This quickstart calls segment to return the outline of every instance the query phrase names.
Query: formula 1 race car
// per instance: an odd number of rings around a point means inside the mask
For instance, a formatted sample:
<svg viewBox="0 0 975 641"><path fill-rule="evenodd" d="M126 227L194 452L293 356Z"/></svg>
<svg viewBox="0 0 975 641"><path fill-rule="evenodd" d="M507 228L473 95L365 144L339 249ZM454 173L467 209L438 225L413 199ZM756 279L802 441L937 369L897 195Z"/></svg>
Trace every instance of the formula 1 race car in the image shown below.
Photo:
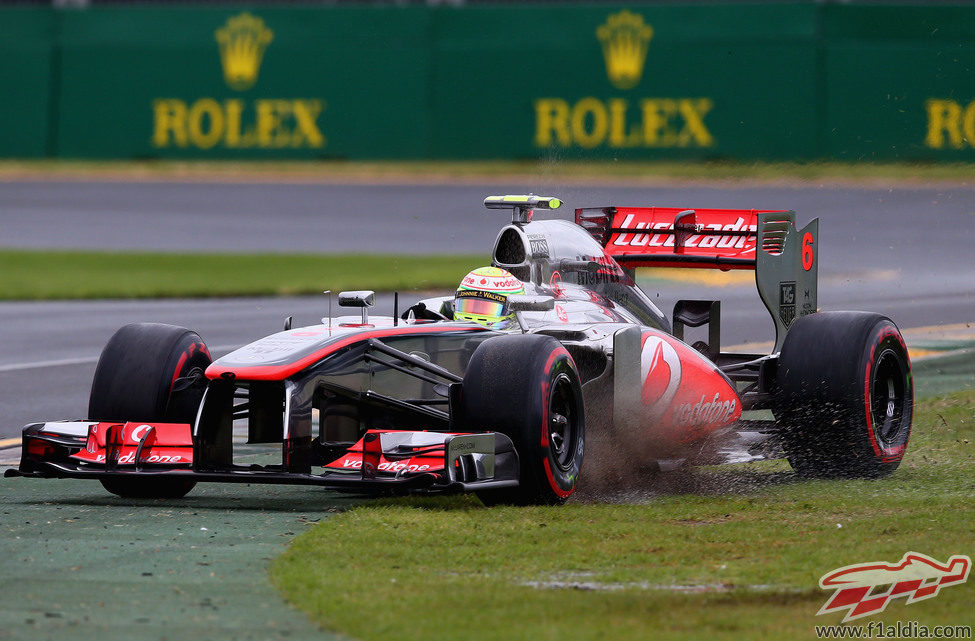
<svg viewBox="0 0 975 641"><path fill-rule="evenodd" d="M610 452L665 464L714 462L713 452L731 439L747 452L783 453L800 476L879 476L895 470L904 454L912 423L913 385L907 349L897 328L888 318L868 312L817 312L818 220L797 231L792 211L612 207L576 209L575 220L533 220L534 210L558 208L558 198L531 196L487 197L487 208L511 210L513 221L498 234L491 261L524 283L524 293L504 300L517 321L505 327L453 320L454 297L429 298L389 317L369 316L373 292L342 292L338 305L359 309L359 315L323 319L322 325L285 329L214 360L198 334L162 324L127 325L114 334L100 357L91 390L88 421L35 423L24 428L21 465L6 475L98 479L111 492L124 497L182 497L199 481L302 484L367 494L475 492L487 503L560 503L575 492L591 443L611 444ZM774 321L776 336L771 354L725 353L720 348L720 302L707 300L679 300L669 320L634 283L634 269L642 266L754 269L759 293ZM280 444L280 457L263 465L235 459L235 432L249 443ZM707 340L684 343L685 328L706 328Z"/></svg>

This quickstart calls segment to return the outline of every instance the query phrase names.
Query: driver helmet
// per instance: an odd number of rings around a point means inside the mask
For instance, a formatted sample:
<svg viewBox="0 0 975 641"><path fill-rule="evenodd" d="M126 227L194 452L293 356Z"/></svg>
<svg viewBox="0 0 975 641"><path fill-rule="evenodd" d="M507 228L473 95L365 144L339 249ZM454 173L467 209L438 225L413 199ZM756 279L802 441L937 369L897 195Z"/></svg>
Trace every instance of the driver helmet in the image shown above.
<svg viewBox="0 0 975 641"><path fill-rule="evenodd" d="M508 295L525 293L524 284L509 272L498 267L482 267L469 272L464 278L457 289L454 300L454 319L474 322L484 325L491 325L514 318L514 313L508 310Z"/></svg>

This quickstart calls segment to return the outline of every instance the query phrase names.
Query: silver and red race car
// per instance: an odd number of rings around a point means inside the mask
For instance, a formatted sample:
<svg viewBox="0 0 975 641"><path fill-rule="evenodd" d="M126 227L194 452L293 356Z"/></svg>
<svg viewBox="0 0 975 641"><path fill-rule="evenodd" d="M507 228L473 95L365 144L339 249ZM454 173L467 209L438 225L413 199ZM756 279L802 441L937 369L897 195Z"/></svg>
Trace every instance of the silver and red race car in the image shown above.
<svg viewBox="0 0 975 641"><path fill-rule="evenodd" d="M181 497L200 481L318 485L326 488L369 494L475 492L487 503L561 503L576 490L593 443L621 456L667 465L715 462L731 443L745 459L779 453L803 476L879 476L895 470L904 454L912 423L913 387L909 357L899 330L888 318L867 312L817 312L818 220L797 231L793 212L781 211L615 207L576 209L575 220L533 220L535 210L559 208L559 199L529 195L488 197L487 208L511 210L512 220L498 234L491 261L524 282L526 293L506 299L518 322L503 328L451 320L453 297L429 298L389 317L369 316L373 292L342 292L338 305L359 309L359 315L324 319L321 325L286 330L255 341L215 361L197 333L170 325L142 324L123 326L104 348L93 380L87 421L35 423L24 428L21 465L6 475L98 479L109 491L124 497ZM645 266L755 270L758 290L774 321L777 336L770 354L726 353L720 347L720 302L681 299L668 320L634 282L634 269ZM245 434L247 444L279 444L281 455L259 465L234 448ZM706 328L707 341L683 342L685 328Z"/></svg>

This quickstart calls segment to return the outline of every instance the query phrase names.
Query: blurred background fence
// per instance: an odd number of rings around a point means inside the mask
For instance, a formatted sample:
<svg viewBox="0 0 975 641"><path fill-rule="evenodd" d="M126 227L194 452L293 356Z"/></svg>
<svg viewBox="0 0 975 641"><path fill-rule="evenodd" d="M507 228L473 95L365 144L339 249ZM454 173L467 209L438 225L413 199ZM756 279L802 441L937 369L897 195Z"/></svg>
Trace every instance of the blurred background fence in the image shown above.
<svg viewBox="0 0 975 641"><path fill-rule="evenodd" d="M0 7L0 157L157 158L515 159L526 158L952 160L975 160L975 5L832 2L606 3L223 3L93 3L66 0L53 4L25 2Z"/></svg>

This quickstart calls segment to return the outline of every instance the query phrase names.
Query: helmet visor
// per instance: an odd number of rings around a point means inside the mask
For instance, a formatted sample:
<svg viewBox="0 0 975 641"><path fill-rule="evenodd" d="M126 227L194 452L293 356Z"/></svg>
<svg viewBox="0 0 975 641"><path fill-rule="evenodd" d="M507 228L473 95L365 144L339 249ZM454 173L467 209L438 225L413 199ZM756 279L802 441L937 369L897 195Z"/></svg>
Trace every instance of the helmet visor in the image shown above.
<svg viewBox="0 0 975 641"><path fill-rule="evenodd" d="M460 297L455 300L454 308L455 312L469 314L479 316L500 318L504 316L506 311L506 305L500 302L473 297Z"/></svg>

